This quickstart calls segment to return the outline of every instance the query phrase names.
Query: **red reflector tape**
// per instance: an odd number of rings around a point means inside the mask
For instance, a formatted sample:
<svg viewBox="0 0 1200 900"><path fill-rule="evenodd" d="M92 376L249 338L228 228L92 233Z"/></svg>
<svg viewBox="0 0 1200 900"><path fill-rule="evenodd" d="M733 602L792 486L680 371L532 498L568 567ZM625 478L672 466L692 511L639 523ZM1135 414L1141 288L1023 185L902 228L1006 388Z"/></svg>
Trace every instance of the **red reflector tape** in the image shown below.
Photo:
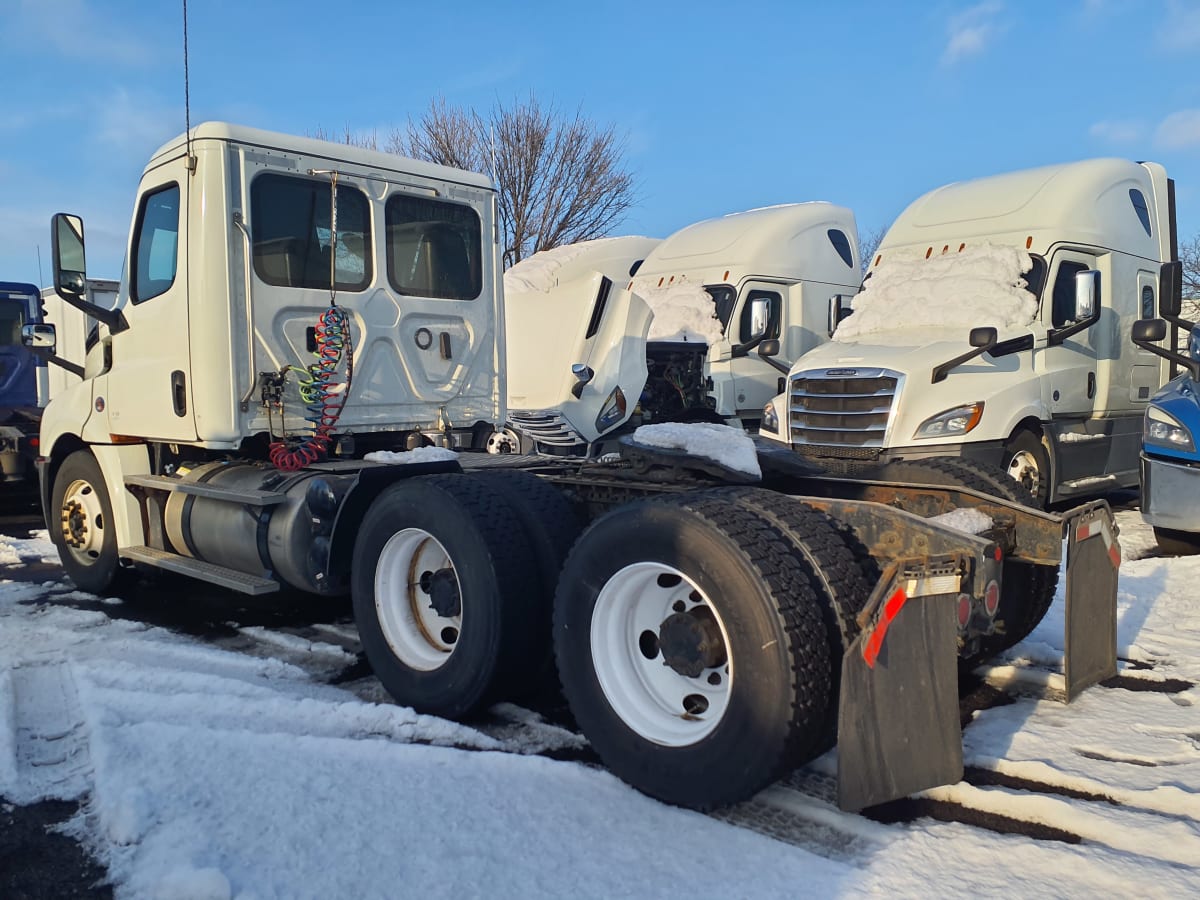
<svg viewBox="0 0 1200 900"><path fill-rule="evenodd" d="M904 589L897 589L884 604L882 613L871 634L864 644L863 652L864 658L869 668L873 668L877 659L890 624L908 599Z"/></svg>

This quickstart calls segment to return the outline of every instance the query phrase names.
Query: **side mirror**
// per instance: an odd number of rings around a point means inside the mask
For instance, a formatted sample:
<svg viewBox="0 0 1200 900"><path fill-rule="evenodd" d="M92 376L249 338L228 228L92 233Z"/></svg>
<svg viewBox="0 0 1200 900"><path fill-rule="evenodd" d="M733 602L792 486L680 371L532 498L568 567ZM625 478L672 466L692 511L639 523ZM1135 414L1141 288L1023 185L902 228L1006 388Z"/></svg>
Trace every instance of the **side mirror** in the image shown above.
<svg viewBox="0 0 1200 900"><path fill-rule="evenodd" d="M1134 322L1131 331L1131 337L1134 342L1144 342L1157 343L1165 338L1167 330L1166 322L1161 319L1144 319Z"/></svg>
<svg viewBox="0 0 1200 900"><path fill-rule="evenodd" d="M781 348L779 339L766 339L761 342L758 347L758 352L761 357L767 358L775 356L779 354Z"/></svg>
<svg viewBox="0 0 1200 900"><path fill-rule="evenodd" d="M54 353L56 349L56 327L52 324L29 324L22 327L21 336L22 344L27 348L37 351L43 351L50 354Z"/></svg>
<svg viewBox="0 0 1200 900"><path fill-rule="evenodd" d="M1076 274L1075 279L1075 301L1073 318L1076 323L1084 322L1093 318L1098 308L1100 293L1100 273L1095 270L1089 270Z"/></svg>
<svg viewBox="0 0 1200 900"><path fill-rule="evenodd" d="M844 295L839 294L831 297L829 301L827 320L827 332L829 337L833 336L838 324L852 313L852 309L846 304L847 301Z"/></svg>
<svg viewBox="0 0 1200 900"><path fill-rule="evenodd" d="M1180 316L1182 307L1182 283L1183 267L1181 261L1176 260L1162 264L1160 271L1159 302L1159 314L1166 319L1171 320Z"/></svg>
<svg viewBox="0 0 1200 900"><path fill-rule="evenodd" d="M998 339L998 333L995 327L987 326L989 327L977 327L970 330L969 337L969 342L970 346L978 348L985 348L990 347L996 343Z"/></svg>
<svg viewBox="0 0 1200 900"><path fill-rule="evenodd" d="M1200 381L1200 325L1192 328L1189 343L1189 351L1186 356L1172 348L1158 345L1167 335L1167 323L1160 319L1143 319L1135 322L1131 330L1131 338L1134 344L1144 350L1169 361L1174 365L1189 371L1193 380Z"/></svg>
<svg viewBox="0 0 1200 900"><path fill-rule="evenodd" d="M584 387L594 378L595 374L593 370L588 366L584 364L575 364L571 366L571 370L576 379L576 383L572 387L571 392L576 399L580 398Z"/></svg>
<svg viewBox="0 0 1200 900"><path fill-rule="evenodd" d="M55 291L66 299L82 300L86 298L86 268L83 223L80 217L59 212L52 218L52 251Z"/></svg>
<svg viewBox="0 0 1200 900"><path fill-rule="evenodd" d="M770 299L761 297L751 301L750 310L751 340L767 333L770 320Z"/></svg>

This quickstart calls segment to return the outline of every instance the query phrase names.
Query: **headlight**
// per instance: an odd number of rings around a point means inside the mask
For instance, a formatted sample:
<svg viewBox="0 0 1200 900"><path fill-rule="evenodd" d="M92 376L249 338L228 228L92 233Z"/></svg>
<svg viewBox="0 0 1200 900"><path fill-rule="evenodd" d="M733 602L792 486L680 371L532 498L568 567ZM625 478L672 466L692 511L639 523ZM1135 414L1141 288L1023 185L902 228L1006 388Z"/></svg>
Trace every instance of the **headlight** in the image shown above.
<svg viewBox="0 0 1200 900"><path fill-rule="evenodd" d="M981 419L984 407L983 401L946 410L924 421L915 432L914 439L921 439L964 435L974 429Z"/></svg>
<svg viewBox="0 0 1200 900"><path fill-rule="evenodd" d="M775 410L774 401L768 403L764 405L760 430L769 432L777 435L779 431L779 421Z"/></svg>
<svg viewBox="0 0 1200 900"><path fill-rule="evenodd" d="M1194 451L1195 445L1190 431L1177 420L1158 407L1150 406L1147 410L1144 421L1144 439L1145 443L1187 451Z"/></svg>
<svg viewBox="0 0 1200 900"><path fill-rule="evenodd" d="M616 386L609 395L601 409L595 421L595 426L598 433L602 434L623 420L627 409L625 396L619 386Z"/></svg>

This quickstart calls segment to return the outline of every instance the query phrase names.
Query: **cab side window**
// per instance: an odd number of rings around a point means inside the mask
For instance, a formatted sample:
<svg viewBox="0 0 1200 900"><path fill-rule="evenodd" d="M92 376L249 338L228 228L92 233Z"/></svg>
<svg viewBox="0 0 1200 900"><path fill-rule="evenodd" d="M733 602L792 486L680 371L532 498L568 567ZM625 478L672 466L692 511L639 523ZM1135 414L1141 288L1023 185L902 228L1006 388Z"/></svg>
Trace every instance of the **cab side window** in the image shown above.
<svg viewBox="0 0 1200 900"><path fill-rule="evenodd" d="M753 290L748 295L743 305L739 325L739 342L746 342L755 337L753 311L756 300L768 300L768 316L766 324L766 330L763 336L767 339L779 339L781 332L781 321L782 299L781 294L775 292L759 290Z"/></svg>
<svg viewBox="0 0 1200 900"><path fill-rule="evenodd" d="M1052 292L1052 326L1057 329L1073 323L1074 319L1075 299L1075 276L1079 273L1087 271L1089 267L1085 263L1070 261L1062 261L1059 265Z"/></svg>
<svg viewBox="0 0 1200 900"><path fill-rule="evenodd" d="M148 194L143 198L136 228L131 285L131 302L137 304L159 296L171 288L177 274L180 191L179 186L173 184Z"/></svg>

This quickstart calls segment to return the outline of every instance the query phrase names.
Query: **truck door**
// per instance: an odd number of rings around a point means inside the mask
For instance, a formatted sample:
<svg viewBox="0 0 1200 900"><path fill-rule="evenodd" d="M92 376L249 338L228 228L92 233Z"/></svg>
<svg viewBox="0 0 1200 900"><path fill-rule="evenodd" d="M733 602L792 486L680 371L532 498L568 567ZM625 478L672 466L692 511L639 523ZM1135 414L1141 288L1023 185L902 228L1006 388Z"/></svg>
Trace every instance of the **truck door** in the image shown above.
<svg viewBox="0 0 1200 900"><path fill-rule="evenodd" d="M182 156L156 169L156 183L140 194L127 261L124 313L129 328L111 336L112 365L105 400L112 433L164 440L196 440L192 401L187 254L187 174Z"/></svg>
<svg viewBox="0 0 1200 900"><path fill-rule="evenodd" d="M1089 340L1088 328L1057 345L1049 345L1037 354L1037 369L1042 376L1044 402L1054 418L1090 418L1095 405L1096 391L1096 356ZM1041 323L1047 328L1052 341L1054 333L1074 322L1075 275L1096 267L1096 257L1076 251L1059 250L1052 258L1041 306ZM1102 284L1102 292L1108 287Z"/></svg>
<svg viewBox="0 0 1200 900"><path fill-rule="evenodd" d="M4 423L9 411L15 408L35 408L38 404L37 379L38 360L22 344L21 333L23 324L39 321L36 315L38 294L34 285L0 283L0 424Z"/></svg>
<svg viewBox="0 0 1200 900"><path fill-rule="evenodd" d="M727 332L731 337L730 343L736 346L749 341L756 336L756 329L765 328L764 338L780 340L783 330L784 286L768 283L748 283L742 287L740 300L730 319ZM737 413L744 418L758 419L764 405L782 390L779 386L780 372L763 359L753 349L744 357L733 360L731 367ZM761 310L763 306L755 301L766 301L766 318L756 318L756 310ZM780 362L791 362L785 355L789 348L785 345L781 347Z"/></svg>

